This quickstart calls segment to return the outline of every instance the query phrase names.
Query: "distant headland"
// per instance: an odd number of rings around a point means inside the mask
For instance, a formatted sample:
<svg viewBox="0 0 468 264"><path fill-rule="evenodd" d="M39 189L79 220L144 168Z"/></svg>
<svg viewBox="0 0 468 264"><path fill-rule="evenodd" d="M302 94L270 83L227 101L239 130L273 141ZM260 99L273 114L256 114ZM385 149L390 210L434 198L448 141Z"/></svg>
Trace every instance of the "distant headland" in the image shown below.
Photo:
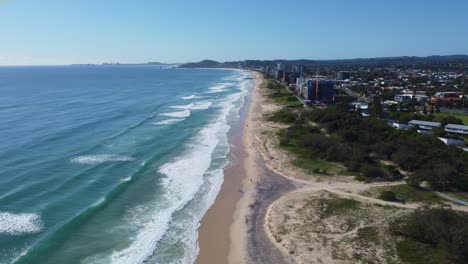
<svg viewBox="0 0 468 264"><path fill-rule="evenodd" d="M386 65L390 64L395 65L405 65L424 64L446 62L453 62L468 61L468 55L434 55L425 57L408 56L388 57L366 58L347 59L325 60L310 60L306 59L292 60L276 59L278 60L248 60L240 61L220 62L212 60L205 60L198 62L194 62L182 64L178 67L183 68L248 68L252 66L265 66L280 63L294 65L312 66L339 65L356 65L369 66Z"/></svg>

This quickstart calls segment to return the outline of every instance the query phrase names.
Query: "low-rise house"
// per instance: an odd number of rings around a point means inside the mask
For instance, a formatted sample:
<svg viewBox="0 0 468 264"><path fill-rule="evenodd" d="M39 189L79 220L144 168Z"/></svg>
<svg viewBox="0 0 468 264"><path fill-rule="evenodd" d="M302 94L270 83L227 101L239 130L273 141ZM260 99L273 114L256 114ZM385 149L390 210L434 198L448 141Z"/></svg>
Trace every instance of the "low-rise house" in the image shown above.
<svg viewBox="0 0 468 264"><path fill-rule="evenodd" d="M414 98L418 101L421 101L428 100L430 97L426 95L420 94L416 94Z"/></svg>
<svg viewBox="0 0 468 264"><path fill-rule="evenodd" d="M468 126L466 125L459 125L454 124L450 124L446 125L445 128L444 128L446 132L451 133L457 134L468 135Z"/></svg>
<svg viewBox="0 0 468 264"><path fill-rule="evenodd" d="M430 130L426 130L418 129L417 131L418 133L430 136L432 136L435 134Z"/></svg>
<svg viewBox="0 0 468 264"><path fill-rule="evenodd" d="M411 126L407 124L403 123L393 122L391 125L395 128L401 130L407 130L411 128Z"/></svg>
<svg viewBox="0 0 468 264"><path fill-rule="evenodd" d="M423 130L432 130L432 129L437 127L441 127L441 123L437 122L433 122L417 120L411 120L408 124L411 126L416 127Z"/></svg>
<svg viewBox="0 0 468 264"><path fill-rule="evenodd" d="M438 138L447 145L452 146L452 145L455 146L463 147L465 146L465 142L463 140L447 138L439 137Z"/></svg>
<svg viewBox="0 0 468 264"><path fill-rule="evenodd" d="M430 99L434 102L442 101L443 102L458 102L463 100L463 95L465 95L461 92L439 92L437 93Z"/></svg>
<svg viewBox="0 0 468 264"><path fill-rule="evenodd" d="M414 97L414 95L412 94L397 94L394 96L394 100L398 102L407 102L411 101Z"/></svg>

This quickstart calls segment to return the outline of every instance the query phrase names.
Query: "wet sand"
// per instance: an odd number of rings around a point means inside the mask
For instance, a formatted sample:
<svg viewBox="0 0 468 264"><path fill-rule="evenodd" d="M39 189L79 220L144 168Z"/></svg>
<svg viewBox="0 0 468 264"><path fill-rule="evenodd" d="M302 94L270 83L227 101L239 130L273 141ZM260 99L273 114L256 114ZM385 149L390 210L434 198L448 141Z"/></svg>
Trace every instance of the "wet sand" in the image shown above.
<svg viewBox="0 0 468 264"><path fill-rule="evenodd" d="M243 137L244 125L251 101L251 95L247 95L244 104L240 111L240 119L235 123L231 124L231 129L228 134L229 142L231 147L230 158L230 163L224 170L224 181L220 191L215 202L202 219L199 231L199 242L200 252L197 259L197 263L203 264L210 263L227 263L230 246L230 228L233 221L233 216L236 209L236 205L242 196L242 181L245 177L244 166L244 161L247 155L244 149L243 142Z"/></svg>
<svg viewBox="0 0 468 264"><path fill-rule="evenodd" d="M259 89L263 80L261 75L254 72L253 75L256 80L255 88L247 98L240 113L241 117L237 124L232 124L232 128L229 134L229 139L231 146L231 163L225 170L225 178L220 192L214 204L209 210L202 220L199 232L199 239L200 253L197 260L199 264L247 263L290 263L291 261L278 250L265 233L264 225L266 212L269 205L283 194L296 187L288 180L267 169L264 161L259 151L259 142L255 137L261 130L261 110Z"/></svg>

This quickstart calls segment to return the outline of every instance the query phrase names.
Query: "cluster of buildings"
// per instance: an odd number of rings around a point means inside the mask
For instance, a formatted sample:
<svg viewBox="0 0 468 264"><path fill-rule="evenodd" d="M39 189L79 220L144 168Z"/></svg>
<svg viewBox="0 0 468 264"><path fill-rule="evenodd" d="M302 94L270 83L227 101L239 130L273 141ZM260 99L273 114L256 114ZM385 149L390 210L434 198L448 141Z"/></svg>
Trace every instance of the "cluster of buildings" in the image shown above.
<svg viewBox="0 0 468 264"><path fill-rule="evenodd" d="M352 89L358 91L367 93L367 96L378 95L393 95L392 99L388 98L389 103L404 103L415 102L445 106L456 107L463 107L463 100L468 99L468 96L463 93L463 89L465 77L464 74L460 73L430 70L404 69L391 67L387 68L380 68L372 69L372 72L358 71L353 79Z"/></svg>
<svg viewBox="0 0 468 264"><path fill-rule="evenodd" d="M421 107L427 105L434 107L440 102L440 106L450 105L448 102L464 107L463 101L468 98L462 91L459 80L465 76L456 73L425 70L417 70L409 68L403 69L396 67L366 69L362 67L357 67L343 71L338 67L333 68L321 69L322 76L310 73L311 67L306 70L300 66L289 66L283 63L275 65L271 65L258 69L286 85L307 103L314 104L334 104L340 102L346 102L363 116L369 116L369 105L373 100L373 96L380 96L385 110L392 111L417 111L415 106ZM389 124L398 129L415 129L421 134L434 135L434 129L438 128L437 134L439 139L448 145L455 145L468 151L465 147L464 137L468 137L468 126L464 125L449 124L443 127L441 123L418 120L413 120L407 123L399 123L389 120ZM399 105L399 107L391 107L391 105Z"/></svg>
<svg viewBox="0 0 468 264"><path fill-rule="evenodd" d="M417 107L421 110L423 106L429 107L433 110L438 107L443 109L454 108L459 108L463 109L468 106L465 101L468 97L462 92L465 83L459 80L465 80L464 74L448 71L447 72L431 69L416 69L409 67L368 67L368 68L357 66L352 67L333 67L321 68L321 76L310 74L311 68L305 68L301 66L291 66L285 63L278 63L274 65L262 65L259 70L289 86L308 102L334 103L341 102L352 102L371 103L373 96L381 96L384 104L390 108L395 104L401 110ZM343 72L343 68L348 70Z"/></svg>
<svg viewBox="0 0 468 264"><path fill-rule="evenodd" d="M468 99L468 95L466 95L460 91L438 92L432 96L428 96L426 91L418 91L405 89L398 93L394 95L394 102L402 103L409 102L414 100L418 102L430 102L434 103L441 102L439 103L452 102L456 103Z"/></svg>
<svg viewBox="0 0 468 264"><path fill-rule="evenodd" d="M297 94L302 97L309 102L313 102L332 103L335 95L334 85L334 81L330 80L318 79L319 78L313 79L307 79L303 77L298 78L294 87Z"/></svg>
<svg viewBox="0 0 468 264"><path fill-rule="evenodd" d="M443 128L448 135L444 137L437 137L447 145L452 145L460 147L464 147L465 143L463 137L468 135L468 125L448 124ZM394 128L406 130L416 128L419 133L429 135L434 135L433 129L438 128L442 128L442 124L438 122L425 121L419 120L412 120L407 123L398 123L393 121L389 121ZM464 148L466 151L468 149Z"/></svg>
<svg viewBox="0 0 468 264"><path fill-rule="evenodd" d="M306 103L328 103L326 104L334 103L338 100L349 100L349 95L340 95L335 88L335 82L351 78L350 77L350 72L338 72L336 80L317 75L313 76L305 74L303 66L298 66L288 67L282 63L278 63L274 69L265 69L266 73L285 84L295 91L297 95L303 98Z"/></svg>
<svg viewBox="0 0 468 264"><path fill-rule="evenodd" d="M425 91L424 91L404 90L402 92L395 95L394 97L394 101L399 103L403 103L408 102L415 100L418 102L424 101L428 99L429 99Z"/></svg>

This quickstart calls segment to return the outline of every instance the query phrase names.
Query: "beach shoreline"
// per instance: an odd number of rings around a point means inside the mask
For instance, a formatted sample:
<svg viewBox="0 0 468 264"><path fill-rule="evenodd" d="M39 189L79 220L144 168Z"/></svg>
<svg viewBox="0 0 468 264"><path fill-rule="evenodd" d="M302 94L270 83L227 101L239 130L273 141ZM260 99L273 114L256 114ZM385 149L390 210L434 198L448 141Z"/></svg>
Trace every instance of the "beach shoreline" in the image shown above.
<svg viewBox="0 0 468 264"><path fill-rule="evenodd" d="M231 162L224 172L224 182L215 202L202 219L199 231L199 243L200 251L196 263L205 264L236 263L284 263L282 255L278 249L273 245L267 236L263 227L266 210L270 203L288 190L292 189L292 185L285 179L268 170L258 149L258 141L255 136L261 129L261 106L260 102L261 96L259 89L263 81L263 76L256 72L252 72L252 76L255 80L255 85L251 92L246 98L244 105L240 111L240 120L232 125L229 135L229 140L231 147Z"/></svg>
<svg viewBox="0 0 468 264"><path fill-rule="evenodd" d="M231 127L228 133L228 141L231 149L229 155L229 165L224 170L224 180L220 190L214 203L208 210L200 222L199 235L198 241L200 250L195 263L214 263L227 263L230 246L230 228L233 221L233 216L236 206L242 195L242 181L245 176L243 166L246 155L243 143L243 134L245 121L247 117L251 101L251 95L249 94L244 97L244 104L239 111L239 119L231 123Z"/></svg>

